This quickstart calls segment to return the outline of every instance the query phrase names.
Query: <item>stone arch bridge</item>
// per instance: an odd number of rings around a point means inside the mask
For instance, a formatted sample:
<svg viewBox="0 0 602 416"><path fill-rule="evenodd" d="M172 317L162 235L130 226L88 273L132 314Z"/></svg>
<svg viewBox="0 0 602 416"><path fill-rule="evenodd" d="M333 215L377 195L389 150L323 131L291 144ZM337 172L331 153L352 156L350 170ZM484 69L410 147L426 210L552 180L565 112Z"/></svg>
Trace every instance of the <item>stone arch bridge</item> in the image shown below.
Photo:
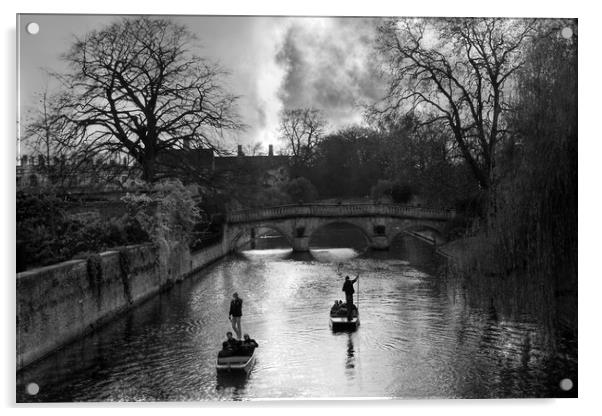
<svg viewBox="0 0 602 416"><path fill-rule="evenodd" d="M229 250L233 250L240 245L242 236L255 236L254 230L268 228L278 231L287 239L294 251L308 251L312 234L319 228L332 223L346 223L358 227L364 234L370 247L374 249L388 249L394 238L400 233L412 231L429 230L441 236L447 223L455 217L455 211L438 209L388 204L311 204L306 205L291 205L232 212L227 214L224 230L224 242Z"/></svg>

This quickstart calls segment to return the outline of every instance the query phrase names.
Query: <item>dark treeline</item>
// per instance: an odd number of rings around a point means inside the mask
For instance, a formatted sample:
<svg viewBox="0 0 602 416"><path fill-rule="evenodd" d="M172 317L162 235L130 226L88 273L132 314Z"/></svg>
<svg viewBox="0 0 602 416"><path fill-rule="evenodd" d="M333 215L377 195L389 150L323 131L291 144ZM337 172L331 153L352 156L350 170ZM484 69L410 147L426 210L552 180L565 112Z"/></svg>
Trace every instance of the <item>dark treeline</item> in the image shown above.
<svg viewBox="0 0 602 416"><path fill-rule="evenodd" d="M293 176L301 176L307 178L317 189L319 198L324 199L334 198L343 199L369 197L373 199L384 197L400 203L414 202L430 206L453 207L461 206L478 195L478 188L471 179L469 171L463 161L453 155L447 145L446 137L435 128L426 129L418 129L414 118L409 116L392 125L375 128L354 126L326 136L316 145L312 164L293 164Z"/></svg>

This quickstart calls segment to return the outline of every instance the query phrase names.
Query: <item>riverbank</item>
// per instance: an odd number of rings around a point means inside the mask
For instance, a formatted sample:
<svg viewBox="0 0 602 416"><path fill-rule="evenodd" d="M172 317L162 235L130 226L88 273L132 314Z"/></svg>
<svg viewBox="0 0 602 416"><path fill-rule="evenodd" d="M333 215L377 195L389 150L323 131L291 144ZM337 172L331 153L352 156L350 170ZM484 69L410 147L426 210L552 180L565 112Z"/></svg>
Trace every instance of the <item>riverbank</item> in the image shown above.
<svg viewBox="0 0 602 416"><path fill-rule="evenodd" d="M577 339L577 288L572 279L562 279L555 275L546 275L535 269L530 271L504 270L496 259L495 249L482 234L455 240L436 246L436 252L447 259L446 274L453 277L460 277L467 292L467 297L472 306L484 309L489 309L497 314L514 318L526 313L549 328L552 342L555 335Z"/></svg>
<svg viewBox="0 0 602 416"><path fill-rule="evenodd" d="M491 262L491 248L488 249L488 244L482 236L471 236L450 241L443 244L437 245L437 253L452 261L458 268L463 269L469 268L476 269L490 273L494 272L494 268Z"/></svg>
<svg viewBox="0 0 602 416"><path fill-rule="evenodd" d="M23 272L17 274L16 295L17 326L16 330L17 352L16 365L19 370L104 325L122 313L134 307L226 255L230 251L223 242L192 253L187 247L160 248L150 244L129 246L91 256L85 260L72 260Z"/></svg>

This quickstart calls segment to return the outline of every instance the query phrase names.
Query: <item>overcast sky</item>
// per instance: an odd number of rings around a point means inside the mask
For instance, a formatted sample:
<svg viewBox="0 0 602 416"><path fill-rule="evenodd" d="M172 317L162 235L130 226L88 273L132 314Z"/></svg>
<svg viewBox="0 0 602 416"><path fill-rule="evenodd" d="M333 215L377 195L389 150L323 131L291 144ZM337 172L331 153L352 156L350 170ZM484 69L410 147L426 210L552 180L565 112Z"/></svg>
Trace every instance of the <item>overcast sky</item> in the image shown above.
<svg viewBox="0 0 602 416"><path fill-rule="evenodd" d="M278 147L277 131L280 111L284 108L312 107L323 110L331 130L363 121L361 104L371 102L382 94L382 85L372 52L377 18L339 18L200 16L179 16L170 18L185 25L198 36L203 56L218 62L230 72L227 82L232 93L242 96L238 104L238 110L249 129L230 139L226 145L232 149L237 144L262 143L264 152L269 143ZM89 31L100 28L122 17L102 15L21 15L20 36L20 82L21 116L36 103L36 93L44 89L48 79L45 70L65 71L65 66L60 57L71 45L75 36L81 36ZM41 28L37 35L27 34L25 27L30 22L37 22Z"/></svg>

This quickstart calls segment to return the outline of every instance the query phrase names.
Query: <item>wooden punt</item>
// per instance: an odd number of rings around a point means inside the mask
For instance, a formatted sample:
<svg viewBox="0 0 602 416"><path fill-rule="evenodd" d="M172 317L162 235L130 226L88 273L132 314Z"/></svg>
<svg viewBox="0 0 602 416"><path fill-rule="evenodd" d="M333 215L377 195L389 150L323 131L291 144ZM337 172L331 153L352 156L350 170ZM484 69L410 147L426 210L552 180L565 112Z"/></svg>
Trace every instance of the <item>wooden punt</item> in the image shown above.
<svg viewBox="0 0 602 416"><path fill-rule="evenodd" d="M357 329L360 324L359 311L356 309L350 321L347 316L335 315L330 314L330 325L333 330Z"/></svg>
<svg viewBox="0 0 602 416"><path fill-rule="evenodd" d="M256 355L255 348L251 355L236 355L224 357L218 357L216 361L216 371L243 371L247 373L250 371L255 361L255 353Z"/></svg>

